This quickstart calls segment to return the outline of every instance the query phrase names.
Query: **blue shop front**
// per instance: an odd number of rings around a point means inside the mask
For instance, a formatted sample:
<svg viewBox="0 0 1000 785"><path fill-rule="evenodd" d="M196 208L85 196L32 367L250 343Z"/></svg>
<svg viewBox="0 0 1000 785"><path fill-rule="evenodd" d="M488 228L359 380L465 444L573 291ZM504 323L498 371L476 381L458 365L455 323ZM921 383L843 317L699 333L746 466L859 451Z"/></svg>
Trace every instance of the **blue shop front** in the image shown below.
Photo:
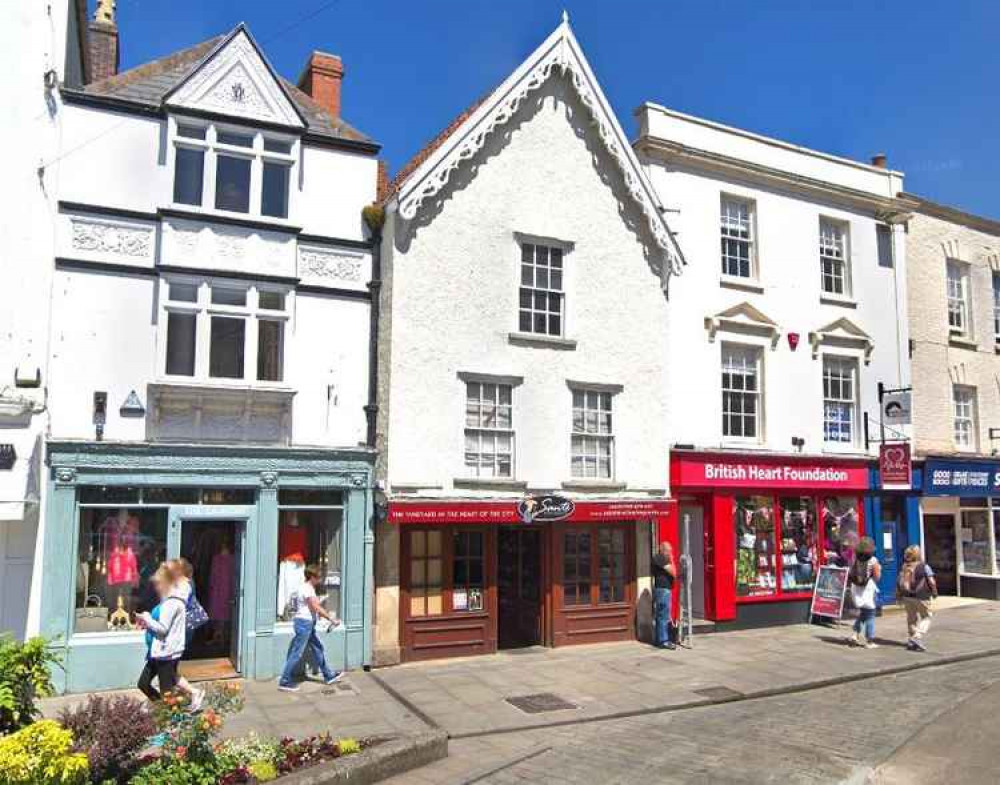
<svg viewBox="0 0 1000 785"><path fill-rule="evenodd" d="M1000 461L927 457L925 464L925 486L921 506L925 558L935 571L939 590L943 594L1000 599L1000 556L996 547L1000 539Z"/></svg>
<svg viewBox="0 0 1000 785"><path fill-rule="evenodd" d="M912 544L921 544L921 494L924 478L923 468L914 464L911 470L910 489L892 489L883 487L880 471L877 464L869 468L870 490L865 499L865 519L870 522L868 530L876 545L876 556L883 568L880 586L880 604L892 604L896 602L896 583L905 548Z"/></svg>
<svg viewBox="0 0 1000 785"><path fill-rule="evenodd" d="M328 659L339 670L370 665L373 582L373 452L363 448L349 449L237 447L101 442L50 441L46 452L49 478L44 533L40 631L63 658L64 668L54 671L60 691L75 692L133 686L143 665L145 646L134 617L156 603L149 579L162 560L184 556L193 566L196 591L211 620L195 634L181 667L193 676L270 679L280 672L293 631L287 608L290 593L301 581L305 564L317 565L323 577L321 599L345 624L324 633Z"/></svg>

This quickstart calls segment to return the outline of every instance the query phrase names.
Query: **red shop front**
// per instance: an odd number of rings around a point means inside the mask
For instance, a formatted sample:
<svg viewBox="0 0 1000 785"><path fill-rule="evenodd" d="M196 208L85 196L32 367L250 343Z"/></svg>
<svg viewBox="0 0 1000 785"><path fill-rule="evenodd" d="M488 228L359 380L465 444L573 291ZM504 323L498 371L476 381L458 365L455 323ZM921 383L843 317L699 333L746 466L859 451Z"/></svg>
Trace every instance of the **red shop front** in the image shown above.
<svg viewBox="0 0 1000 785"><path fill-rule="evenodd" d="M864 460L740 454L674 450L671 455L670 471L672 492L679 500L679 531L687 526L691 548L694 616L713 621L748 626L804 621L819 564L851 565L859 538L865 534L863 495L868 486L867 464ZM681 546L678 533L674 547Z"/></svg>
<svg viewBox="0 0 1000 785"><path fill-rule="evenodd" d="M553 646L625 640L636 638L637 568L637 534L644 545L643 565L648 565L649 532L676 530L674 502L641 500L577 501L564 496L550 495L498 501L392 501L389 506L389 521L400 526L400 640L404 661L488 653L501 649L537 645Z"/></svg>

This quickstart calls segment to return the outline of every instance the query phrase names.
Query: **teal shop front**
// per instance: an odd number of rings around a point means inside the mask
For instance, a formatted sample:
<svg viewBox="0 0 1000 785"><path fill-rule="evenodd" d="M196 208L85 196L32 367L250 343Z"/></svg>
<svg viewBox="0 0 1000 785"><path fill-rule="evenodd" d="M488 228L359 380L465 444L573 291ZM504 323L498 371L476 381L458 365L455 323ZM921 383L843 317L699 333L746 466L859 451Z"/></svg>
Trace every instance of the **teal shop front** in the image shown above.
<svg viewBox="0 0 1000 785"><path fill-rule="evenodd" d="M293 633L286 604L307 563L319 567L322 576L321 599L344 623L323 635L329 662L338 670L368 666L371 661L371 599L373 595L372 452L365 449L271 448L62 441L47 443L48 486L42 564L40 630L62 657L64 666L53 673L60 690L68 693L133 686L145 660L143 635L135 626L135 615L155 603L148 578L162 560L184 556L193 564L196 592L211 619L194 637L181 666L192 674L269 679L279 674Z"/></svg>

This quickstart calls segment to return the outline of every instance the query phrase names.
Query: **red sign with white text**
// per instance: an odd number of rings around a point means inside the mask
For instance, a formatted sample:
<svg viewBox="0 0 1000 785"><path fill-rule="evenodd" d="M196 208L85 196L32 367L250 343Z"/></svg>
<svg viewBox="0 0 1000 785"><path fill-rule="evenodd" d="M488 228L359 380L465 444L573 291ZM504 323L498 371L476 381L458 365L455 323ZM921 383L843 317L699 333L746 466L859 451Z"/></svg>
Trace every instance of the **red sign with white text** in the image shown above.
<svg viewBox="0 0 1000 785"><path fill-rule="evenodd" d="M868 473L864 462L827 462L789 457L707 454L673 454L670 458L671 484L674 489L688 487L719 488L854 490L868 489Z"/></svg>
<svg viewBox="0 0 1000 785"><path fill-rule="evenodd" d="M577 523L611 521L650 520L659 522L669 518L673 501L665 500L577 501L559 496L542 496L521 500L499 501L397 501L389 503L388 522L400 524L520 524L537 522L543 524L555 521L564 521Z"/></svg>
<svg viewBox="0 0 1000 785"><path fill-rule="evenodd" d="M912 465L910 443L891 443L880 445L879 460L880 479L882 488L887 489L909 489L911 485L911 471Z"/></svg>

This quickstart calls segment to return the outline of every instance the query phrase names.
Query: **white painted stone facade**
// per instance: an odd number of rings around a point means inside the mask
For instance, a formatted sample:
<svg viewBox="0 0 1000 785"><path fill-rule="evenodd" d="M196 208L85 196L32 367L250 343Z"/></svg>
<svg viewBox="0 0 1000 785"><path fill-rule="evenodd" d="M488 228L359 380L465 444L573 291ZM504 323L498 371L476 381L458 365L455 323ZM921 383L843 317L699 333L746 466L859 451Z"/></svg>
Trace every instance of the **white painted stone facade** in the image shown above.
<svg viewBox="0 0 1000 785"><path fill-rule="evenodd" d="M672 218L689 265L671 289L670 365L671 443L698 447L793 453L792 437L804 439L803 453L817 455L864 454L862 413L878 417L877 382L893 387L907 385L906 252L901 225L892 228L893 267L879 266L875 225L900 211L893 197L902 187L900 173L815 152L647 104L637 111L641 131L636 146L664 205L677 212ZM758 347L762 359L763 397L762 431L756 439L731 439L722 434L721 347L728 343ZM860 381L852 442L845 444L824 443L823 356L844 356L856 363ZM720 205L724 194L751 204L755 272L749 279L723 275L720 247ZM821 292L819 228L821 216L847 226L851 287L848 296L832 297Z"/></svg>
<svg viewBox="0 0 1000 785"><path fill-rule="evenodd" d="M998 339L994 326L994 276L1000 274L1000 225L923 202L914 213L907 236L910 328L914 348L911 361L914 385L915 442L918 454L989 454L998 444L989 440L989 428L1000 426L1000 395L996 381L1000 363L997 353ZM971 332L964 336L953 336L949 328L946 271L949 259L967 266L971 306ZM968 447L955 444L953 387L956 383L975 389L976 407L975 440Z"/></svg>
<svg viewBox="0 0 1000 785"><path fill-rule="evenodd" d="M508 499L536 492L557 492L577 498L663 498L667 496L668 395L668 299L661 286L668 275L656 260L661 252L638 205L623 181L621 165L608 152L570 76L553 69L516 102L505 97L511 81L500 88L498 104L513 103L515 110L490 128L481 149L461 156L446 184L412 208L413 220L404 218L396 200L390 202L384 244L385 283L380 344L380 432L385 488L391 499ZM514 470L510 481L476 481L465 464L466 380L469 375L513 380ZM566 327L562 340L531 339L517 334L521 240L564 246ZM571 474L572 388L575 383L620 390L613 395L614 469L612 480L588 485ZM384 522L377 532L376 663L399 661L399 526ZM640 592L648 587L649 526L639 526L636 547ZM454 136L479 142L478 133L461 128ZM417 183L412 192L439 187L434 174L429 185Z"/></svg>

